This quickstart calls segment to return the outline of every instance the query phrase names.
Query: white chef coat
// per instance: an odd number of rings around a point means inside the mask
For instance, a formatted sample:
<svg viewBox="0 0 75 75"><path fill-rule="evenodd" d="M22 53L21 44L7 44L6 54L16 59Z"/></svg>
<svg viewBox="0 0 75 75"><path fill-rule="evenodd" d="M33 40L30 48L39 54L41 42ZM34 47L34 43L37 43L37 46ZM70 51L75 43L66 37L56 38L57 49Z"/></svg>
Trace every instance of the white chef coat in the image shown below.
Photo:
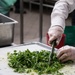
<svg viewBox="0 0 75 75"><path fill-rule="evenodd" d="M54 26L58 25L62 27L64 30L65 26L65 20L68 16L68 14L72 12L75 8L75 0L58 0L55 4L55 5L51 14L51 27Z"/></svg>

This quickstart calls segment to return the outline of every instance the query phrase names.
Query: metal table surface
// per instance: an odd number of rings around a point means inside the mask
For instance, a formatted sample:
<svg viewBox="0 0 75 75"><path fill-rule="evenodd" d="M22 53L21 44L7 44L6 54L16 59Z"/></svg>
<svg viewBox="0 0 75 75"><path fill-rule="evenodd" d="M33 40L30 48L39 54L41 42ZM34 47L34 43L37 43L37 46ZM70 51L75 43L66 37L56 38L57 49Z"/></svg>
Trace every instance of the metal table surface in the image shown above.
<svg viewBox="0 0 75 75"><path fill-rule="evenodd" d="M21 51L25 51L26 49L30 49L30 51L32 51L39 50L37 51L46 50L51 50L51 47L48 46L42 43L36 42L32 42L34 43L23 44L18 46L14 46L2 48L0 48L0 75L30 75L32 74L21 73L17 73L13 71L13 69L8 66L7 54L8 52L12 53L14 50ZM75 75L75 64L70 64L72 65L67 65L63 68L61 70L59 70L65 74L63 75ZM48 75L52 75L50 74L48 74ZM38 74L33 74L36 75ZM47 75L47 74L46 74L46 75Z"/></svg>
<svg viewBox="0 0 75 75"><path fill-rule="evenodd" d="M20 51L24 51L28 49L31 51L35 51L35 50L39 51L44 50L50 50L52 48L42 43L36 42L32 42L34 43L22 44L17 46L13 46L9 47L0 48L0 75L28 75L24 73L24 74L15 73L12 68L11 69L8 65L7 54L9 51L11 53L15 50Z"/></svg>

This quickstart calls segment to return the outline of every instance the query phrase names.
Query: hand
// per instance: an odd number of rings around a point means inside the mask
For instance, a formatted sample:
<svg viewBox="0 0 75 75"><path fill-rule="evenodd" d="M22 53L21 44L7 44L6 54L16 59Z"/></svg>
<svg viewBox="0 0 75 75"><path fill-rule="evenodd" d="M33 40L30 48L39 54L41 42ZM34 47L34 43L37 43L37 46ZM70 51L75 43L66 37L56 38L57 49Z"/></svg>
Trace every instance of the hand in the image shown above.
<svg viewBox="0 0 75 75"><path fill-rule="evenodd" d="M58 26L53 26L55 27L51 27L48 32L49 38L49 45L51 45L51 42L56 39L56 44L58 45L61 39L63 33L63 29L62 28Z"/></svg>
<svg viewBox="0 0 75 75"><path fill-rule="evenodd" d="M57 57L60 61L64 62L70 60L75 60L75 47L69 46L63 46L65 47L61 47L57 52Z"/></svg>

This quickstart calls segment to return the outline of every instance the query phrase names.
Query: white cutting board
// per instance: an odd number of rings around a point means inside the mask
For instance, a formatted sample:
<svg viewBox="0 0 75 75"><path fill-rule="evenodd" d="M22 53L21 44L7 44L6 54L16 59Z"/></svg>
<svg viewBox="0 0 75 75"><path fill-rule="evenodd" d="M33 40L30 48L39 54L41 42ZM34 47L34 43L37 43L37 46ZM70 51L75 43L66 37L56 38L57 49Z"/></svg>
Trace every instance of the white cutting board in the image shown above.
<svg viewBox="0 0 75 75"><path fill-rule="evenodd" d="M15 50L19 51L23 51L27 49L30 49L32 51L39 50L37 51L44 50L48 50L52 49L48 46L44 44L40 43L34 43L25 45L10 47L0 48L0 75L32 75L32 72L31 74L21 73L22 74L14 72L13 69L8 66L7 53L9 52L13 52ZM75 75L75 64L70 65L66 66L60 71L65 73L63 74L65 75ZM33 74L36 75L38 74ZM50 74L49 73L49 75L50 75Z"/></svg>

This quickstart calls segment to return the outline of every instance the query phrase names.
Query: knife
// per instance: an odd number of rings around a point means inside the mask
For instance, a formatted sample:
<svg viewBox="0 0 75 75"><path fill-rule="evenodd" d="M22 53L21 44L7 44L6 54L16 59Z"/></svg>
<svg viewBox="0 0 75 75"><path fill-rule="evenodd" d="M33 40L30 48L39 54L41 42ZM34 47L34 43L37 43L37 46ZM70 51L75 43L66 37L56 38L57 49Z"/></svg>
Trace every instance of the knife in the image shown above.
<svg viewBox="0 0 75 75"><path fill-rule="evenodd" d="M52 49L49 56L49 65L51 65L53 61L54 51L56 49L54 49L56 45L56 39L53 41L52 41L51 45L52 43Z"/></svg>

